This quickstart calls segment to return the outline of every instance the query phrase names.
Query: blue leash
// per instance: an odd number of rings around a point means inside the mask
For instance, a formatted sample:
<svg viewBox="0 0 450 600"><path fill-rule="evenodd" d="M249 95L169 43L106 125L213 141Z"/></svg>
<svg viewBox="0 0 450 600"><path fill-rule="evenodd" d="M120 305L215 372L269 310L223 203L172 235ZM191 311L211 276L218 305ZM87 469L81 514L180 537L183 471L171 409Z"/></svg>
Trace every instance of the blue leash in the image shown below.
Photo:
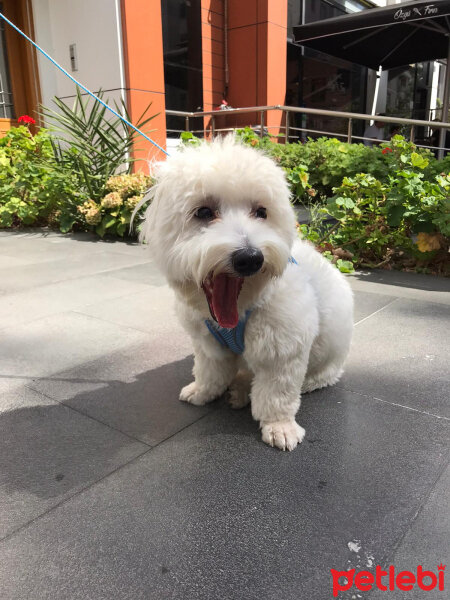
<svg viewBox="0 0 450 600"><path fill-rule="evenodd" d="M146 140L150 142L167 156L169 156L168 152L164 149L125 118L117 112L77 80L58 63L44 50L21 30L2 13L0 11L0 17L28 41L49 60L62 72L78 86L112 113L135 131L145 138Z"/></svg>

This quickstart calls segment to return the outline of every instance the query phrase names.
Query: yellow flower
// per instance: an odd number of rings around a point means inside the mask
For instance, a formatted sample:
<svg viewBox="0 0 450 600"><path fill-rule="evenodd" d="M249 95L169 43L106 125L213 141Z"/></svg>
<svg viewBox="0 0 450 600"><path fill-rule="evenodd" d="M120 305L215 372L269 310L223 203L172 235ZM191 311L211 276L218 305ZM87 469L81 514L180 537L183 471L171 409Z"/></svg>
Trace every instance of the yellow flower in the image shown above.
<svg viewBox="0 0 450 600"><path fill-rule="evenodd" d="M129 196L143 193L151 184L151 177L148 176L141 172L136 173L116 175L109 178L105 189L110 192L116 192L123 198Z"/></svg>
<svg viewBox="0 0 450 600"><path fill-rule="evenodd" d="M417 245L420 252L429 252L434 250L438 250L440 247L440 243L439 234L430 234L422 232L417 235Z"/></svg>
<svg viewBox="0 0 450 600"><path fill-rule="evenodd" d="M85 214L85 218L86 222L90 225L95 225L99 224L102 218L102 216L100 210L95 208L90 208Z"/></svg>
<svg viewBox="0 0 450 600"><path fill-rule="evenodd" d="M138 203L142 200L143 196L139 195L134 195L136 196L132 196L125 201L125 206L129 211L134 210L134 209Z"/></svg>
<svg viewBox="0 0 450 600"><path fill-rule="evenodd" d="M85 202L84 201L83 205L77 207L78 211L84 215L86 222L90 225L95 225L99 224L102 218L100 208L93 200L89 200Z"/></svg>
<svg viewBox="0 0 450 600"><path fill-rule="evenodd" d="M108 194L101 200L101 206L107 209L114 209L119 207L123 202L121 197L119 193L117 192L112 192Z"/></svg>

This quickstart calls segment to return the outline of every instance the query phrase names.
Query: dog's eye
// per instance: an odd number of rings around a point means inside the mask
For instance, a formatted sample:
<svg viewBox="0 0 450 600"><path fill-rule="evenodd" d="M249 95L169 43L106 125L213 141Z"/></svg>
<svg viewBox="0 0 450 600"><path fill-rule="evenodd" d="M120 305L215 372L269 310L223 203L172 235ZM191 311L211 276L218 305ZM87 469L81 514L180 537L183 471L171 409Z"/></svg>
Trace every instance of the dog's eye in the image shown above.
<svg viewBox="0 0 450 600"><path fill-rule="evenodd" d="M254 214L256 218L265 219L267 218L267 212L266 208L262 207L259 207L254 213Z"/></svg>
<svg viewBox="0 0 450 600"><path fill-rule="evenodd" d="M198 219L205 220L210 220L214 218L214 212L208 207L199 207L194 214Z"/></svg>

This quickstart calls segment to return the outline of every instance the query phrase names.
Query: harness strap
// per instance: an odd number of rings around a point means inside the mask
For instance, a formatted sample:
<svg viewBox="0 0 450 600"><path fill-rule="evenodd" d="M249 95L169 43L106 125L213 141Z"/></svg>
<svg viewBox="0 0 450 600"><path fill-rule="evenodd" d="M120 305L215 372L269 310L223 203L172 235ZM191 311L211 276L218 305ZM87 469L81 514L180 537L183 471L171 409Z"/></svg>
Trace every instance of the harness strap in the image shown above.
<svg viewBox="0 0 450 600"><path fill-rule="evenodd" d="M222 346L229 349L234 353L239 355L243 353L245 349L244 336L246 323L252 311L250 309L246 311L244 318L240 320L235 328L225 328L218 325L217 323L210 320L209 319L205 320L205 324L210 332L220 344Z"/></svg>

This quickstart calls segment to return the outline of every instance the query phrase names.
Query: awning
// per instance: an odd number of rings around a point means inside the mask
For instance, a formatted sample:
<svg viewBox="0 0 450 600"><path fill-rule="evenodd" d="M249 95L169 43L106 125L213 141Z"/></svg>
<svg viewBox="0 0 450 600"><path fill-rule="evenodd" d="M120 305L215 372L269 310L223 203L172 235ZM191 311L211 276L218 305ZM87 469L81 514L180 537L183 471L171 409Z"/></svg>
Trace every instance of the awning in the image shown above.
<svg viewBox="0 0 450 600"><path fill-rule="evenodd" d="M294 35L295 43L374 69L381 67L386 69L424 61L446 58L448 53L450 28L450 0L436 0L432 2L410 2L393 5L386 8L375 8L348 15L294 27Z"/></svg>
<svg viewBox="0 0 450 600"><path fill-rule="evenodd" d="M425 61L447 58L447 65L442 106L443 121L447 122L450 94L450 0L436 0L432 2L408 2L392 5L388 7L371 9L352 14L294 27L294 37L295 43L374 69L382 68L387 69ZM441 129L439 146L444 146L445 130ZM438 153L442 158L442 150Z"/></svg>

